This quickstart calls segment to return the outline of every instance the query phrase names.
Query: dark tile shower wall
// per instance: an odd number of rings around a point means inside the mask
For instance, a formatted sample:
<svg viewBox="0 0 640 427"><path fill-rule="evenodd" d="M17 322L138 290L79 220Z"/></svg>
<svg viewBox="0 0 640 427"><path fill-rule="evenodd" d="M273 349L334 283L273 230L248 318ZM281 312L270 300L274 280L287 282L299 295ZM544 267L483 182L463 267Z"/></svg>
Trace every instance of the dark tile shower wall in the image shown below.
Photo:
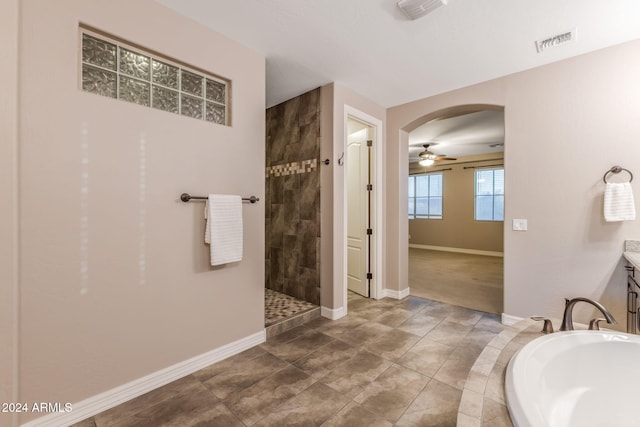
<svg viewBox="0 0 640 427"><path fill-rule="evenodd" d="M319 305L320 301L320 272L319 268L320 240L320 173L319 169L320 137L320 89L316 89L268 109L266 115L266 288L280 292Z"/></svg>

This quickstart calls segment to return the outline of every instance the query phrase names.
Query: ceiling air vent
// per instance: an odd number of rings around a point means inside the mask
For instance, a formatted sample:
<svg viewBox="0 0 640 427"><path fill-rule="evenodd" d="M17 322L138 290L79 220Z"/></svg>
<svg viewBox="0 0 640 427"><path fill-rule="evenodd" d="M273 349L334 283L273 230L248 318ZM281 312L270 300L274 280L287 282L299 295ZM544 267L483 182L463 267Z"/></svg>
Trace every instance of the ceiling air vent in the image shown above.
<svg viewBox="0 0 640 427"><path fill-rule="evenodd" d="M439 7L446 5L448 0L399 0L397 5L404 13L409 19L414 20L419 18L433 11Z"/></svg>
<svg viewBox="0 0 640 427"><path fill-rule="evenodd" d="M576 29L572 29L572 30L565 32L549 37L536 41L536 46L538 53L553 47L570 42L575 42L577 35Z"/></svg>

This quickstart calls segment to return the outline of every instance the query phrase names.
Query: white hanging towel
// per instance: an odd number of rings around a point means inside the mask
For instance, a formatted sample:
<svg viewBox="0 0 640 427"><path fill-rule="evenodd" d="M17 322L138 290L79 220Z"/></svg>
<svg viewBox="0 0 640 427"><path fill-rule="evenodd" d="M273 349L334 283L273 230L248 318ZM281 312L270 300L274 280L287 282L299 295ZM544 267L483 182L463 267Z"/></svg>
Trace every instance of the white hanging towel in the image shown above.
<svg viewBox="0 0 640 427"><path fill-rule="evenodd" d="M636 219L635 205L632 188L630 182L624 183L608 183L605 185L604 202L604 216L606 221L609 222L632 220Z"/></svg>
<svg viewBox="0 0 640 427"><path fill-rule="evenodd" d="M205 231L205 243L210 244L210 257L212 266L241 261L243 253L243 232L242 209L242 200L240 195L209 194L205 209L206 228Z"/></svg>

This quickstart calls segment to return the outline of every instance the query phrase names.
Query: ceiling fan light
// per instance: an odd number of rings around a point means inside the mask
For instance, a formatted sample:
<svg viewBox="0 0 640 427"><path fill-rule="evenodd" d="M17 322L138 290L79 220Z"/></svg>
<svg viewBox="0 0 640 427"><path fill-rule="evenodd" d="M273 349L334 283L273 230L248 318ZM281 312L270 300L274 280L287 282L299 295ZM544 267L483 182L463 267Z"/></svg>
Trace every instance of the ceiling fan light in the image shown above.
<svg viewBox="0 0 640 427"><path fill-rule="evenodd" d="M434 154L428 151L424 151L419 154L419 158L422 159L431 159L435 160L437 156Z"/></svg>
<svg viewBox="0 0 640 427"><path fill-rule="evenodd" d="M425 159L421 159L419 162L420 165L425 167L430 166L434 164L435 160L430 158L423 158Z"/></svg>

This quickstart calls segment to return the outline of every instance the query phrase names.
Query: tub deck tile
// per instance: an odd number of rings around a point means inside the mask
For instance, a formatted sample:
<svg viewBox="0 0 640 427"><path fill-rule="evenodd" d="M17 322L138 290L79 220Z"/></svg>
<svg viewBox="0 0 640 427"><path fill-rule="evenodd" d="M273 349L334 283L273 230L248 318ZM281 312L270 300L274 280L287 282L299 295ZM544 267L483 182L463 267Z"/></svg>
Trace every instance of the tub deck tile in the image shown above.
<svg viewBox="0 0 640 427"><path fill-rule="evenodd" d="M513 427L507 407L504 389L506 368L513 354L530 341L542 335L540 323L529 319L524 319L514 325L507 327L491 341L486 346L471 368L464 384L464 389L458 409L457 426L462 427L486 427ZM558 320L554 320L554 327Z"/></svg>

